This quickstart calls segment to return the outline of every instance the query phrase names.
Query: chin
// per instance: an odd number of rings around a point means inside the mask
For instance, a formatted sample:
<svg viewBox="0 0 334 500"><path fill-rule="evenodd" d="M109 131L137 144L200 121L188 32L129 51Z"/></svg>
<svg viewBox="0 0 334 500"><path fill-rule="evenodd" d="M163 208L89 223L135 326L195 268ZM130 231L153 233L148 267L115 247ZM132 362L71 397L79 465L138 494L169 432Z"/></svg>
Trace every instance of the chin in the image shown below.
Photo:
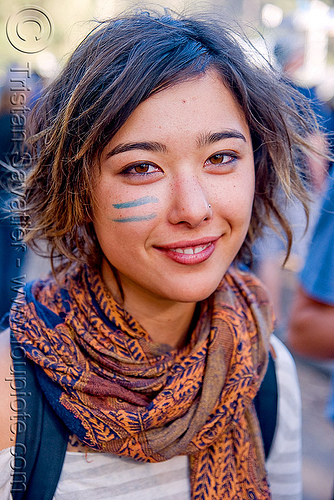
<svg viewBox="0 0 334 500"><path fill-rule="evenodd" d="M172 290L171 290L168 298L176 302L193 303L202 301L206 299L215 292L221 280L218 281L211 284L201 284L197 286L194 284L186 286L180 286L178 290L174 286Z"/></svg>

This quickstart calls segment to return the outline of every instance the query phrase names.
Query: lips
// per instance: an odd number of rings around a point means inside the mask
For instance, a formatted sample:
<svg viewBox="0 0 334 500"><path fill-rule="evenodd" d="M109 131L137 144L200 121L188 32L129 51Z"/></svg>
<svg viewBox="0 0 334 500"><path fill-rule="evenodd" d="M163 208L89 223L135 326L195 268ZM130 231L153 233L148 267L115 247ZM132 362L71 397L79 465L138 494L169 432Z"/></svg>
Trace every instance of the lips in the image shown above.
<svg viewBox="0 0 334 500"><path fill-rule="evenodd" d="M156 247L157 249L170 259L178 263L186 265L193 265L201 263L207 260L211 256L215 249L215 244L219 238L214 237L212 238L206 238L199 241L192 242L190 241L184 242L180 242L170 245L162 247Z"/></svg>

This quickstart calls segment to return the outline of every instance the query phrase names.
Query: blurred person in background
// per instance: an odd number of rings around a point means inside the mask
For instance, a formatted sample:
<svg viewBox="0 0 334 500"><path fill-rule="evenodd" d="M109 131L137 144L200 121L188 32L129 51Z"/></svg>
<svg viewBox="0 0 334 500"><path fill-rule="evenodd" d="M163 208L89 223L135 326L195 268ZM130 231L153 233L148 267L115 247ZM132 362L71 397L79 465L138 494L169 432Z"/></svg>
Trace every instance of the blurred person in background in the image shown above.
<svg viewBox="0 0 334 500"><path fill-rule="evenodd" d="M299 277L299 282L291 308L287 336L287 342L293 351L310 359L327 360L334 360L334 178L329 178L329 184L310 245L304 267ZM332 368L331 391L326 412L328 417L334 425L334 371Z"/></svg>
<svg viewBox="0 0 334 500"><path fill-rule="evenodd" d="M298 160L301 177L311 197L311 201L308 227L302 204L294 197L288 200L281 190L281 204L290 223L294 234L294 240L289 260L286 264L286 268L294 273L302 266L317 215L329 164L326 159L327 147L327 142L325 138L331 124L331 114L329 108L318 98L314 87L310 88L301 86L297 79L298 71L304 62L304 47L302 38L297 33L277 40L273 52L283 80L295 90L308 100L320 126L320 131L308 135L306 141L322 154L301 154ZM277 332L284 337L284 333L286 325L286 306L283 295L283 289L285 282L283 266L284 258L284 239L272 228L266 228L264 235L255 245L254 249L255 259L255 271L267 286L274 304L277 323Z"/></svg>

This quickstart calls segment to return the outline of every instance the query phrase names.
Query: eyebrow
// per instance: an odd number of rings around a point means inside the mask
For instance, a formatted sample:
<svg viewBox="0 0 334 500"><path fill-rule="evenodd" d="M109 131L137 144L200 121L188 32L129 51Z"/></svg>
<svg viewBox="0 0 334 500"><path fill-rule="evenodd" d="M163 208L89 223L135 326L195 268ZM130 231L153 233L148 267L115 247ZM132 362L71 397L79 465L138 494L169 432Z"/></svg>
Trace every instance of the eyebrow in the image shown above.
<svg viewBox="0 0 334 500"><path fill-rule="evenodd" d="M201 134L198 140L197 141L199 147L203 147L225 139L234 138L244 140L242 141L247 142L246 137L240 132L236 130L227 130L225 131L206 134Z"/></svg>
<svg viewBox="0 0 334 500"><path fill-rule="evenodd" d="M110 151L107 154L107 159L115 155L133 150L141 150L155 152L167 153L167 147L163 144L158 142L152 141L145 141L141 142L136 142L122 143L116 146ZM240 132L236 130L227 130L225 131L205 134L201 134L197 141L198 147L203 147L225 139L232 138L240 139L247 143L245 136Z"/></svg>
<svg viewBox="0 0 334 500"><path fill-rule="evenodd" d="M159 152L167 153L167 147L161 143L157 142L131 142L129 143L125 143L115 146L112 150L107 153L107 158L125 152L138 149L146 151Z"/></svg>

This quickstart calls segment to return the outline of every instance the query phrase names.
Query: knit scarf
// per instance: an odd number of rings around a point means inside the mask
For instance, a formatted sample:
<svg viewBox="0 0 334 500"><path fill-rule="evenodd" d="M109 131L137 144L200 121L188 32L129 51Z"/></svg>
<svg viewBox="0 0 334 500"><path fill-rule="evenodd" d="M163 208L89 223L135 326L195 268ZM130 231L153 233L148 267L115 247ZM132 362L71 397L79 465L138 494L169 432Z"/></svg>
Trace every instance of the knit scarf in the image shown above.
<svg viewBox="0 0 334 500"><path fill-rule="evenodd" d="M270 333L272 329L272 313L265 293L258 281L251 274L229 269L215 293L200 304L200 316L187 345L179 350L152 341L146 331L111 296L98 273L84 266L75 265L67 274L63 284L50 277L27 285L22 302L16 301L11 312L11 328L18 342L23 346L27 356L41 367L40 385L49 402L71 431L84 443L97 451L108 452L140 461L157 462L179 455L189 455L191 491L192 500L223 500L271 499L266 477L262 440L253 401L266 371Z"/></svg>

